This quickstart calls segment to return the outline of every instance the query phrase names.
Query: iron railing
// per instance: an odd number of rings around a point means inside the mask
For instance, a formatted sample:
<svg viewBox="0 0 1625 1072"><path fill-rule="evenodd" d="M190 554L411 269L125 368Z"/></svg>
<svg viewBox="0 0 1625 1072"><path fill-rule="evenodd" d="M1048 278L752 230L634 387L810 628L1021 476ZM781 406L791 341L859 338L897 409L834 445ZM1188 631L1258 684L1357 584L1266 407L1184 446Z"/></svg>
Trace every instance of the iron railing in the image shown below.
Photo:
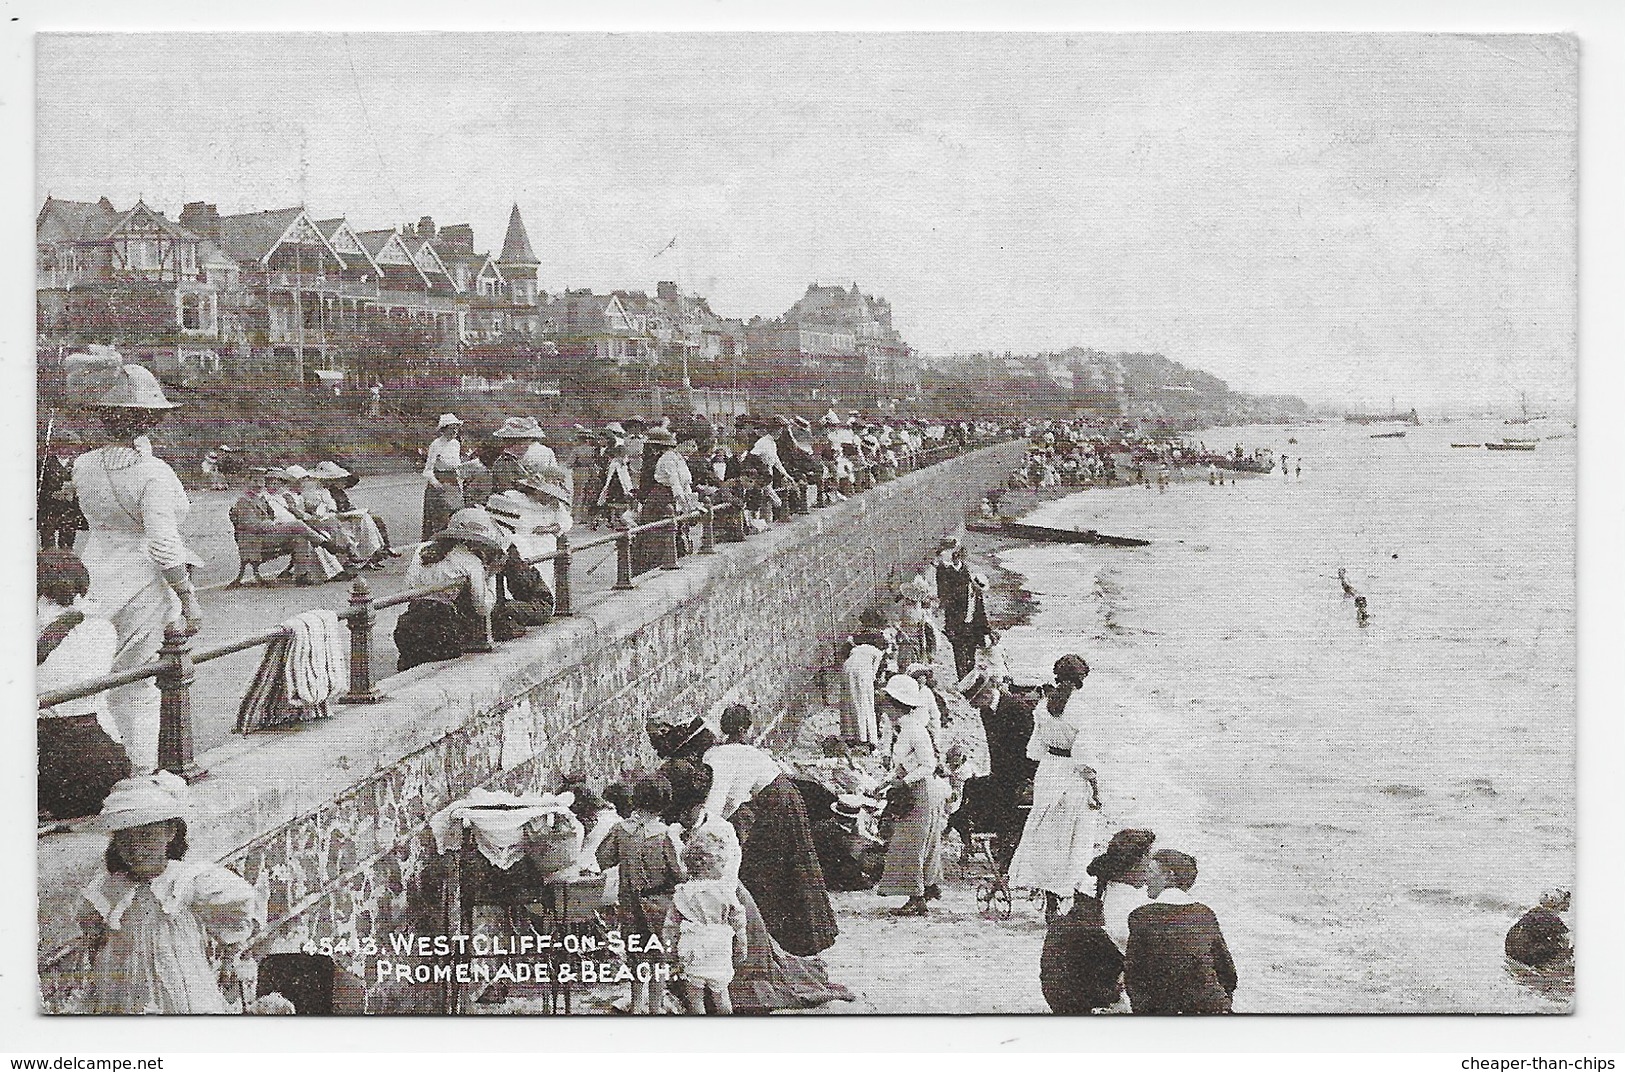
<svg viewBox="0 0 1625 1072"><path fill-rule="evenodd" d="M192 782L207 773L194 760L191 691L195 666L265 645L290 634L286 628L274 628L194 653L190 638L179 623L169 624L157 660L38 694L38 708L43 709L152 678L160 691L159 766ZM573 614L571 570L575 554L614 543L617 569L613 592L635 589L633 542L639 535L660 530L671 530L671 547L663 550L661 564L644 571L680 569L685 531L700 525L699 555L715 554L717 515L746 509L738 503L721 503L619 530L574 545L566 534L558 534L556 551L524 560L531 565L554 564L555 618ZM385 698L372 680L373 632L380 611L435 594L460 590L467 581L409 589L375 600L365 579L358 576L352 583L347 607L335 613L349 628L351 642L348 688L337 700L345 704L375 703ZM898 474L920 469L985 444L948 444L899 459ZM792 487L791 514L810 515L814 504L806 483ZM490 617L485 615L485 643L472 650L493 651ZM750 537L751 526L742 518L735 539Z"/></svg>

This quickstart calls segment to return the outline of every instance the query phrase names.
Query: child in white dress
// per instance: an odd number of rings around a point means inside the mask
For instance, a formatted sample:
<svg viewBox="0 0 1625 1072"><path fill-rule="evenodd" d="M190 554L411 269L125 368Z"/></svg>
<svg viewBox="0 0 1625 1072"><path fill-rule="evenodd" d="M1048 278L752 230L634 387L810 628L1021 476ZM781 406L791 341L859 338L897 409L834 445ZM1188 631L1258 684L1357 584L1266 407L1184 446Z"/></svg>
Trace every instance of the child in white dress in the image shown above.
<svg viewBox="0 0 1625 1072"><path fill-rule="evenodd" d="M255 928L255 890L240 877L218 864L186 861L185 782L168 771L119 781L106 799L98 822L112 834L107 854L107 871L86 888L79 921L89 958L91 979L78 1011L99 1014L179 1014L230 1012L207 952L209 939L231 946L248 940Z"/></svg>
<svg viewBox="0 0 1625 1072"><path fill-rule="evenodd" d="M718 837L697 830L683 850L683 862L690 879L677 887L664 927L664 941L680 974L679 989L690 1014L706 1014L708 1001L717 1014L732 1014L729 987L733 980L735 964L747 955L746 913L738 898L736 883L726 877L726 847Z"/></svg>

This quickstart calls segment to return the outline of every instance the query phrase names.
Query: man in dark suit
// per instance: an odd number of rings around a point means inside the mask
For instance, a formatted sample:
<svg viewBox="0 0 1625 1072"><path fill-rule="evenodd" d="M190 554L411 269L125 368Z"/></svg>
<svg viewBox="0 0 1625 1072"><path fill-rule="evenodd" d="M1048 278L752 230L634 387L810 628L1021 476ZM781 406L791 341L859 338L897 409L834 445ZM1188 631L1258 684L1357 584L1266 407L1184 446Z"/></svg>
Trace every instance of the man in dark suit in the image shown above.
<svg viewBox="0 0 1625 1072"><path fill-rule="evenodd" d="M1238 976L1214 912L1188 894L1197 877L1196 859L1180 851L1160 850L1152 854L1146 890L1153 901L1134 910L1129 917L1129 933L1124 966L1124 979L1134 1013L1230 1013Z"/></svg>

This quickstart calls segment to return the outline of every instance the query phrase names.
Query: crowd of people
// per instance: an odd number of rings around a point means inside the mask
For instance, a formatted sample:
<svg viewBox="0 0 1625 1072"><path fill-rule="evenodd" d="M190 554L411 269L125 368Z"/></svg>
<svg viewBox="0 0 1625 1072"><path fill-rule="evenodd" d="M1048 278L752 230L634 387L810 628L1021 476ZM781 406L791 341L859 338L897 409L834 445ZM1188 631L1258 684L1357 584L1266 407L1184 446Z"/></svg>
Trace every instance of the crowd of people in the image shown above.
<svg viewBox="0 0 1625 1072"><path fill-rule="evenodd" d="M1272 453L1262 449L1249 454L1240 443L1228 451L1212 451L1206 444L1168 435L1107 426L1083 420L1060 421L1049 420L1028 424L1023 431L1031 444L1021 464L1008 475L1008 489L1035 490L1129 485L1166 490L1176 472L1184 468L1205 469L1209 484L1234 483L1234 472L1268 472L1276 465ZM1285 456L1279 460L1283 475L1289 473ZM1302 458L1297 460L1300 478Z"/></svg>
<svg viewBox="0 0 1625 1072"><path fill-rule="evenodd" d="M562 463L535 416L509 416L487 436L467 438L456 415L443 414L424 457L423 543L397 550L383 515L350 499L361 478L334 458L243 468L228 444L209 451L201 468L206 486L221 489L229 471L243 475L243 485L229 512L239 560L230 587L284 583L307 586L349 579L408 553L407 582L430 590L411 600L395 627L400 669L452 658L519 635L551 618L557 600L546 559L580 514L592 525L622 529L672 518L706 504L738 507L718 514L720 524L759 528L804 506L838 501L914 465L928 449L997 433L997 425L861 419L828 412L816 426L805 418L739 418L727 430L700 417L612 422L596 433L577 425L578 442ZM96 431L52 429L38 462L39 676L45 691L153 662L171 623L195 635L204 617L193 576L204 564L181 535L192 504L174 468L153 450L152 438L174 404L151 372L102 346L66 358L66 391ZM41 711L42 753L41 822L89 815L122 770L111 758L122 748L134 775L157 767L159 695L149 678ZM640 532L634 544L634 572L671 564L694 546L691 527ZM96 773L83 779L73 773L82 752ZM62 797L48 785L91 786Z"/></svg>
<svg viewBox="0 0 1625 1072"><path fill-rule="evenodd" d="M659 766L580 799L598 802L586 865L618 872L615 905L622 923L662 935L679 982L677 1006L690 1012L765 1011L849 997L816 959L839 935L813 829L884 806L883 853L872 886L903 901L894 914L923 917L942 892L944 840L955 819L963 841L974 811L1000 835L999 857L1014 886L1044 891L1050 930L1042 971L1054 1006L1108 1007L1109 944L1120 954L1120 979L1136 1011L1222 1011L1236 982L1212 913L1189 897L1196 862L1177 850L1151 851L1152 836L1136 824L1105 834L1127 772L1100 770L1087 745L1086 662L1068 655L1045 695L1014 683L989 615L987 579L969 568L957 540L947 539L932 563L935 585L919 576L901 587L892 609L866 612L842 659L846 690L839 747L878 762L883 776L812 811L787 765L751 741L752 714L738 705L724 712L718 737L700 716L650 726ZM742 525L760 525L803 504L832 502L897 475L932 447L999 433L997 425L868 422L830 412L816 425L804 418L742 419L726 431L700 419L612 422L561 463L534 417L507 418L478 451L464 449L461 421L445 413L424 459L424 541L413 550L406 581L418 590L395 627L401 669L455 656L547 621L556 603L547 571L535 568L583 511L589 523L625 529L706 504L735 503ZM240 878L185 862L185 784L157 770L157 690L146 680L40 711L41 820L94 816L111 837L106 876L86 892L83 927L96 980L88 999L97 1011L214 1012L220 995L201 953L208 940L238 941L252 929ZM56 509L39 557L38 664L42 690L153 661L170 622L195 632L202 616L190 572L200 564L179 534L190 503L172 468L153 453L150 437L173 404L146 369L97 351L68 359L69 384L102 425L104 444L77 453L53 478L52 503L71 502L84 524ZM235 584L282 555L294 583L315 583L383 565L396 552L381 518L348 500L358 478L331 458L251 471L231 514L243 560ZM1079 449L1062 425L1024 428L1038 453ZM666 1005L653 981L631 997L633 1011L660 1012ZM938 667L958 684L938 686ZM683 554L681 538L658 543Z"/></svg>
<svg viewBox="0 0 1625 1072"><path fill-rule="evenodd" d="M1198 873L1195 859L1182 851L1155 847L1155 834L1142 824L1153 819L1154 804L1137 799L1134 772L1112 762L1092 737L1085 687L1091 668L1079 654L1057 660L1050 683L1016 681L998 635L986 627L986 605L965 611L967 588L978 602L987 582L966 581L962 547L946 538L935 561L939 597L918 577L900 586L895 615L868 611L847 644L840 750L880 755L884 777L856 788L877 801L884 864L875 892L905 898L894 914L925 917L942 891L947 832L956 832L964 860L976 834L992 835L992 859L1010 888L1042 896L1047 933L1039 971L1045 997L1054 1011L1228 1012L1237 974L1215 916L1189 894ZM954 687L937 688L929 663L949 646L960 678ZM954 621L982 621L974 647L952 643ZM859 832L862 819L850 812L842 824L850 836ZM976 712L974 723L955 715L967 706Z"/></svg>

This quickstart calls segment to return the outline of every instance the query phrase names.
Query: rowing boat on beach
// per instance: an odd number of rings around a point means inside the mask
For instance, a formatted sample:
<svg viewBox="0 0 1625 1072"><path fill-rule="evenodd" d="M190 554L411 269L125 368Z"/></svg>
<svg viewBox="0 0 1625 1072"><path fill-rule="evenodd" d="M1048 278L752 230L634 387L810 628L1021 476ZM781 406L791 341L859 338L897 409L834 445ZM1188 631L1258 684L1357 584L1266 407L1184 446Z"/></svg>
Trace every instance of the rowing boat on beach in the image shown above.
<svg viewBox="0 0 1625 1072"><path fill-rule="evenodd" d="M1011 521L1005 521L999 530L1004 534L1041 542L1047 542L1132 547L1149 546L1150 540L1099 533L1095 530L1068 530ZM971 531L983 531L979 527Z"/></svg>
<svg viewBox="0 0 1625 1072"><path fill-rule="evenodd" d="M1498 443L1488 442L1484 444L1486 449L1496 451L1534 451L1536 447L1536 442L1508 442Z"/></svg>
<svg viewBox="0 0 1625 1072"><path fill-rule="evenodd" d="M1375 439L1400 438L1404 438L1407 434L1404 430L1381 433L1373 433L1369 437Z"/></svg>
<svg viewBox="0 0 1625 1072"><path fill-rule="evenodd" d="M1453 442L1449 445L1453 448L1480 448L1484 445L1480 443L1457 443Z"/></svg>

